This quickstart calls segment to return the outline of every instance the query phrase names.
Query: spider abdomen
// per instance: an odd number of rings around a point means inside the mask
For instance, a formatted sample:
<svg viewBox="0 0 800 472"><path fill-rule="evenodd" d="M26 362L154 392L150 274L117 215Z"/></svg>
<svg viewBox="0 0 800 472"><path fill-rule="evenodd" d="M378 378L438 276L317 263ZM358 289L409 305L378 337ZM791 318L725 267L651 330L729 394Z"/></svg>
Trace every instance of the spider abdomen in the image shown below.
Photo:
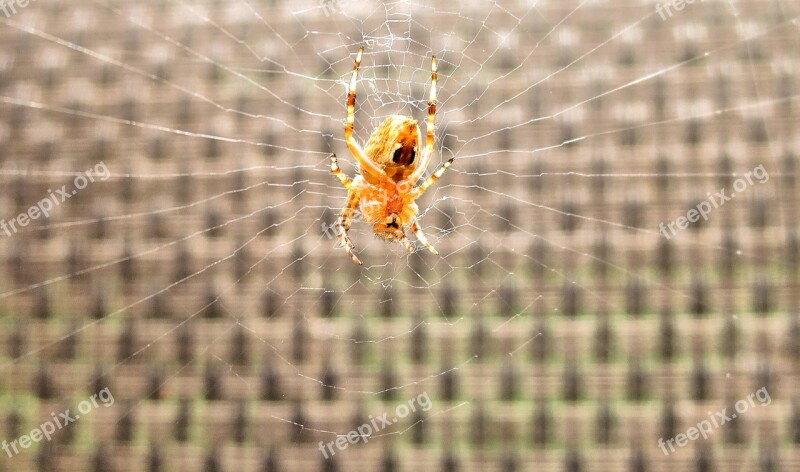
<svg viewBox="0 0 800 472"><path fill-rule="evenodd" d="M396 180L401 180L407 177L416 166L416 158L420 151L420 133L418 121L409 116L399 115L390 115L378 126L368 139L364 150L367 157L380 166L388 175Z"/></svg>

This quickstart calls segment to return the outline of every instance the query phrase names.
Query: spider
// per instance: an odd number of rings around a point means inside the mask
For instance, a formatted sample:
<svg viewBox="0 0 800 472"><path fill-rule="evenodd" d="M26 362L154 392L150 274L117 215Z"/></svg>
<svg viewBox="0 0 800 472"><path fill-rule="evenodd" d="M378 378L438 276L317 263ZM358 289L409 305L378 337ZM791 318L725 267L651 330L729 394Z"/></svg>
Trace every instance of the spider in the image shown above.
<svg viewBox="0 0 800 472"><path fill-rule="evenodd" d="M431 84L426 131L426 146L419 159L420 143L420 132L418 121L409 116L393 115L386 118L371 135L363 150L353 135L357 78L364 48L362 46L357 53L347 98L347 121L345 127L345 138L349 149L357 161L360 175L351 180L339 167L335 153L331 157L331 172L337 176L348 192L347 200L336 223L338 237L346 251L357 265L363 264L353 252L354 246L347 233L358 210L362 220L371 224L373 232L382 239L399 241L411 254L415 250L407 238L404 227L408 226L422 244L433 254L439 254L428 241L417 221L419 209L415 201L432 185L436 182L452 163L453 158L444 163L427 179L417 186L424 173L433 153L435 134L437 63L435 56L431 57Z"/></svg>

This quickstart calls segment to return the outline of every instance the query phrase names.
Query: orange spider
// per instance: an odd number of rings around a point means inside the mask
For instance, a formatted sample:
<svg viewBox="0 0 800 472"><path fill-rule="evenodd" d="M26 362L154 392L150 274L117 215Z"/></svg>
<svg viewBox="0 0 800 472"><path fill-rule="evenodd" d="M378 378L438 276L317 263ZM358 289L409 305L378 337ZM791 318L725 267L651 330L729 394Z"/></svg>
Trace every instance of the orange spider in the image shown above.
<svg viewBox="0 0 800 472"><path fill-rule="evenodd" d="M437 67L436 57L432 57L431 66L432 73L428 112L426 145L420 159L416 159L420 150L420 132L418 121L409 116L393 115L386 118L371 135L363 150L353 136L357 77L364 47L361 47L357 55L347 97L347 122L345 128L345 138L349 149L357 161L360 175L351 180L339 167L336 156L331 155L331 172L336 175L348 191L347 201L336 224L337 232L342 245L356 264L363 264L353 252L354 246L348 234L356 211L360 211L362 221L372 224L372 231L381 238L389 240L399 240L411 254L415 250L407 238L404 227L409 226L419 241L432 253L439 254L428 241L417 221L419 209L415 202L429 187L435 183L453 162L452 158L443 164L426 180L419 185L414 187L422 177L430 161L434 146L435 129Z"/></svg>

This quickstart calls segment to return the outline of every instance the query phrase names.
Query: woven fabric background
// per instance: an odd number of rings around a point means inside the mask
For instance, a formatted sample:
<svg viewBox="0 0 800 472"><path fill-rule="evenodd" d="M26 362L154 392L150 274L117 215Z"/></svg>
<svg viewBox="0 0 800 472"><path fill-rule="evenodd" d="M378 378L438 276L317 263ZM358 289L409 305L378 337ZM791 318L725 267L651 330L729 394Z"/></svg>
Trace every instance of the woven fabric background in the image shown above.
<svg viewBox="0 0 800 472"><path fill-rule="evenodd" d="M798 228L800 5L792 0L636 1L297 2L246 0L14 1L16 12L0 12L0 213L6 223L102 162L110 172L57 205L51 213L0 237L0 440L12 442L103 389L113 394L113 404L100 404L53 435L15 453L0 453L0 471L632 471L800 471L800 238ZM455 164L420 202L426 233L442 255L404 253L401 246L377 240L361 222L350 232L365 267L356 267L328 232L347 196L329 170L328 156L335 151L351 176L355 168L343 140L346 84L359 44L367 44L355 118L362 143L385 114L403 112L424 119L430 53L440 55L440 123L433 166L455 156ZM658 445L724 410L730 415L750 395L747 412L669 454ZM337 438L415 399L419 408L362 442L337 448ZM735 197L667 240L658 225L673 222L722 189ZM732 191L749 171L754 180Z"/></svg>

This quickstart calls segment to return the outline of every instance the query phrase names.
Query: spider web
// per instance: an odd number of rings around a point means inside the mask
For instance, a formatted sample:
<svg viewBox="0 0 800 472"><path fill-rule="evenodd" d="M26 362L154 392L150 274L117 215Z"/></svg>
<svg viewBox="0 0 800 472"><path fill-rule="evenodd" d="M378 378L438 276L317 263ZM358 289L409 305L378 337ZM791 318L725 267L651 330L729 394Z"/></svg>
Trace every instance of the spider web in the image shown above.
<svg viewBox="0 0 800 472"><path fill-rule="evenodd" d="M119 376L138 363L163 360L182 332L211 317L217 330L199 336L191 364L167 366L160 387L173 386L177 397L196 394L196 389L179 382L193 363L225 369L234 398L257 395L256 375L229 358L238 332L261 347L265 363L295 378L290 398L311 400L321 385L354 402L365 402L395 390L402 397L436 389L436 382L454 372L480 372L484 353L450 335L486 328L498 342L491 352L508 364L543 340L547 314L575 312L576 299L600 313L624 313L624 287L650 286L652 306L689 304L697 297L683 284L663 283L647 263L622 249L624 259L608 253L609 241L654 252L661 241L656 223L685 214L686 202L704 198L706 192L763 162L774 179L781 178L784 129L773 128L772 113L796 100L756 75L754 54L771 44L780 49L797 38L797 12L786 2L705 2L662 22L653 4L638 2L461 2L443 5L401 1L288 2L284 5L245 1L81 2L68 8L42 1L3 23L8 37L41 45L45 71L75 60L118 76L129 103L143 109L129 117L101 105L87 84L94 80L71 69L72 94L51 94L37 84L17 83L0 98L7 114L25 109L37 127L30 133L70 143L69 120L95 124L98 142L121 141L115 157L106 160L113 176L79 196L81 203L0 243L10 255L48 231L64 246L81 248L80 238L104 224L111 234L131 234L86 258L80 268L56 265L24 284L7 279L0 297L13 313L26 313L42 293L66 296L65 311L88 312L94 298L73 293L76 279L105 294L108 306L94 322L78 317L3 364L4 371L48 359L53 348L72 338L92 339L166 301L171 316L140 337L134 351L113 362L99 362L101 378ZM408 255L400 245L377 240L366 225L356 222L350 233L365 267L354 267L330 229L347 195L328 170L330 153L337 153L348 176L356 172L343 140L346 89L357 49L366 46L358 86L355 133L362 143L386 115L400 113L424 120L430 83L430 55L440 58L436 152L430 170L453 156L456 163L420 202L421 224L441 257L421 251ZM347 366L352 349L371 349L383 367L423 330L443 342L436 361L396 382L332 381ZM64 182L95 161L68 151L44 166L9 160L2 170L4 178L41 190ZM670 102L657 96L678 77L695 77L700 84L730 79L728 69L743 55L749 89L716 98L689 91ZM689 152L676 136L707 123L719 123L719 143L704 142L706 155L734 154L732 172L720 172L716 163L699 160L686 169L672 156ZM741 264L777 265L779 258L729 248L718 238L688 233L674 243L700 260L732 254ZM721 137L751 123L763 123L768 139L759 160L748 156L742 139ZM270 410L269 419L327 438L348 431L310 424ZM735 207L710 219L704 231L723 235L746 210ZM747 198L771 197L778 220L790 218L777 186L749 189ZM128 184L154 196L126 204L103 202L117 188ZM108 44L83 39L83 33L111 18L126 26L123 32L107 31ZM471 401L438 404L430 414L453 422ZM183 120L158 102L167 93L180 98L190 118ZM311 337L318 363L292 352L299 335ZM42 20L60 8L74 25L70 35ZM141 238L136 235L157 220L173 229L167 237ZM773 69L791 75L797 57L775 55ZM746 19L764 3L780 14L761 22ZM129 264L137 264L139 280L107 279ZM143 158L152 142L166 147L166 159ZM475 386L468 400L490 397L493 387ZM653 191L655 181L667 180L675 197ZM402 435L416 425L413 421L380 435ZM648 204L658 207L656 217L642 216ZM569 343L565 356L579 355L581 348ZM94 357L108 351L95 345ZM189 183L188 196L176 196Z"/></svg>

